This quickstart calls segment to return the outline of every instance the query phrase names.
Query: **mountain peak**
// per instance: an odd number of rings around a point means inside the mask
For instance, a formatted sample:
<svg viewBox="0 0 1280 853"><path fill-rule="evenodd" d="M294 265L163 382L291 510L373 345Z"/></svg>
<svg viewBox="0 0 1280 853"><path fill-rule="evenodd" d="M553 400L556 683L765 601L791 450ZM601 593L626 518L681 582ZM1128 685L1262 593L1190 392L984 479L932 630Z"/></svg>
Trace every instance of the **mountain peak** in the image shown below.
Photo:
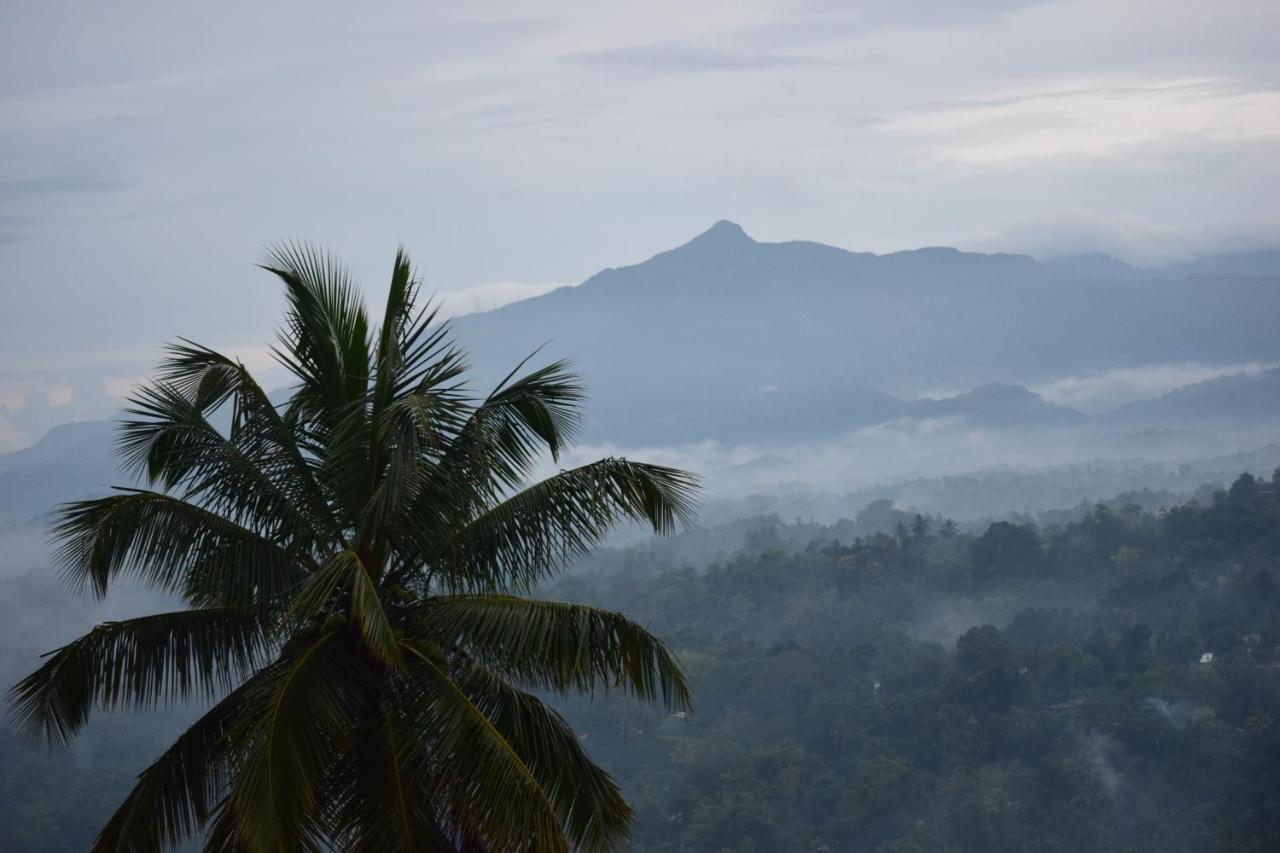
<svg viewBox="0 0 1280 853"><path fill-rule="evenodd" d="M725 246L754 244L754 240L737 224L728 220L720 220L685 245Z"/></svg>

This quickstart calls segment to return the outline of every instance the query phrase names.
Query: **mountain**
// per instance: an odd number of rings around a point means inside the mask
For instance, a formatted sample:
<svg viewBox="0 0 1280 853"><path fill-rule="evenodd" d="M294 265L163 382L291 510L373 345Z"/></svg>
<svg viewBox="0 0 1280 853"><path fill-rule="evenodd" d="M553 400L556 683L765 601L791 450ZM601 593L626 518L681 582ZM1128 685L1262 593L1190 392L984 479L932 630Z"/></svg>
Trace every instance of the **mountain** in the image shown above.
<svg viewBox="0 0 1280 853"><path fill-rule="evenodd" d="M1247 373L1222 377L1179 388L1155 399L1134 402L1120 408L1112 416L1116 422L1128 424L1171 424L1254 423L1280 419L1280 368L1273 368L1257 373Z"/></svg>
<svg viewBox="0 0 1280 853"><path fill-rule="evenodd" d="M1258 251L1226 253L1203 257L1164 269L1167 274L1182 275L1231 274L1235 275L1274 276L1280 275L1280 250L1260 250Z"/></svg>
<svg viewBox="0 0 1280 853"><path fill-rule="evenodd" d="M853 387L911 398L940 386L967 387L989 382L1028 384L1065 375L1176 361L1234 362L1280 360L1280 338L1272 330L1280 309L1280 277L1216 272L1132 277L1085 273L1019 255L967 253L948 248L930 248L884 255L854 252L812 242L758 243L735 224L724 220L684 245L628 267L606 269L581 284L455 321L459 336L484 374L495 377L543 343L539 359L574 355L592 392L586 438L636 444L749 432L766 402L761 389L776 387L784 394L842 395ZM798 430L809 429L803 408L782 414L768 406L770 416L791 419ZM879 416L870 410L863 418L846 411L850 424ZM885 402L868 397L862 404L874 409Z"/></svg>
<svg viewBox="0 0 1280 853"><path fill-rule="evenodd" d="M123 482L118 461L112 454L114 421L102 420L66 424L53 429L34 445L19 451L0 455L0 527L25 522L46 512L58 503L85 497L91 492L104 492L112 485Z"/></svg>
<svg viewBox="0 0 1280 853"><path fill-rule="evenodd" d="M1008 429L1080 426L1088 419L1083 414L1073 409L1048 402L1037 394L1022 386L988 382L967 393L944 399L916 401L907 407L912 416L923 418L963 418L967 425L1000 429Z"/></svg>
<svg viewBox="0 0 1280 853"><path fill-rule="evenodd" d="M855 385L819 386L801 384L789 386L765 386L751 392L711 398L689 407L633 424L632 431L666 443L694 442L710 438L727 443L793 442L823 439L859 428L885 422L908 414L908 409L902 401L886 393Z"/></svg>
<svg viewBox="0 0 1280 853"><path fill-rule="evenodd" d="M1130 279L1151 277L1158 274L1156 271L1136 266L1099 252L1094 252L1076 255L1055 257L1042 261L1048 266L1069 272L1084 275L1109 277L1119 279Z"/></svg>
<svg viewBox="0 0 1280 853"><path fill-rule="evenodd" d="M1074 273L1123 279L1162 277L1167 278L1181 278L1194 275L1243 275L1275 277L1280 274L1280 250L1259 250L1253 251L1225 253L1202 256L1189 261L1157 267L1139 267L1100 252L1095 252L1048 258L1042 262L1049 266Z"/></svg>
<svg viewBox="0 0 1280 853"><path fill-rule="evenodd" d="M604 270L580 285L453 321L459 342L470 349L480 376L490 383L544 343L534 363L574 356L590 390L583 440L631 447L715 440L731 444L783 445L817 441L898 419L954 419L978 428L1005 429L1071 426L1085 421L1080 413L1047 403L1022 384L1118 367L1192 361L1215 363L1280 361L1280 338L1273 329L1280 306L1280 252L1203 258L1194 269L1139 271L1104 256L1044 263L1022 255L968 253L949 248L928 248L880 256L808 242L755 242L740 226L723 220L688 243L637 264ZM61 426L29 449L0 457L0 525L26 519L53 505L122 480L110 452L110 421ZM1216 412L1222 419L1267 417L1280 403L1275 374L1208 384L1127 408L1117 420L1174 427ZM941 385L974 390L943 400L914 399Z"/></svg>

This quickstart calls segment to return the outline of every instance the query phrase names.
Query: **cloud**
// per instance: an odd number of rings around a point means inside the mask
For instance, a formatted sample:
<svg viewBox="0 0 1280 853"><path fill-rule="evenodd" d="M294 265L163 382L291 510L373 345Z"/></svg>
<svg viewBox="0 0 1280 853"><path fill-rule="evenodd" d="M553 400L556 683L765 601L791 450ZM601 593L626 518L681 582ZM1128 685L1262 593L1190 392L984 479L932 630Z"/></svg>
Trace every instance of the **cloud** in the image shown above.
<svg viewBox="0 0 1280 853"><path fill-rule="evenodd" d="M0 453L7 453L28 446L48 429L56 423L70 419L67 414L75 399L74 389L70 385L27 379L10 380L0 377Z"/></svg>
<svg viewBox="0 0 1280 853"><path fill-rule="evenodd" d="M1275 365L1257 362L1229 365L1211 365L1189 362L1118 369L1082 376L1066 377L1036 386L1032 389L1051 402L1074 408L1087 413L1097 413L1109 411L1129 402L1155 398L1181 387L1226 376L1259 374Z"/></svg>
<svg viewBox="0 0 1280 853"><path fill-rule="evenodd" d="M44 406L50 408L62 408L72 404L74 397L74 390L70 385L58 383L48 383L35 380L5 380L0 377L0 407L11 414L27 410L29 406Z"/></svg>
<svg viewBox="0 0 1280 853"><path fill-rule="evenodd" d="M969 0L960 3L942 2L935 0L862 0L853 4L843 0L811 0L806 6L824 13L835 11L840 13L839 18L855 21L862 26L933 30L979 25L1000 16L1042 5L1052 0ZM836 16L824 15L829 27Z"/></svg>
<svg viewBox="0 0 1280 853"><path fill-rule="evenodd" d="M148 377L144 375L123 377L115 377L107 379L103 382L103 391L115 401L122 402L128 399L137 389L146 384Z"/></svg>
<svg viewBox="0 0 1280 853"><path fill-rule="evenodd" d="M551 283L501 282L494 282L460 290L437 293L435 298L440 307L442 318L493 310L507 304L542 295L566 285Z"/></svg>
<svg viewBox="0 0 1280 853"><path fill-rule="evenodd" d="M566 55L565 60L590 65L613 66L627 66L655 72L706 72L710 71L771 69L832 64L829 60L811 56L725 50L699 46L671 43L595 50Z"/></svg>
<svg viewBox="0 0 1280 853"><path fill-rule="evenodd" d="M64 168L37 176L0 178L0 193L9 201L22 201L29 198L59 194L110 193L131 187L135 182L120 175L79 168ZM31 222L33 217L18 217Z"/></svg>
<svg viewBox="0 0 1280 853"><path fill-rule="evenodd" d="M67 385L57 385L44 388L44 396L49 407L54 408L60 408L68 406L72 404L74 397L73 389Z"/></svg>
<svg viewBox="0 0 1280 853"><path fill-rule="evenodd" d="M14 425L10 419L3 414L0 414L0 453L7 453L19 450L31 444L32 438L25 432Z"/></svg>
<svg viewBox="0 0 1280 853"><path fill-rule="evenodd" d="M1125 780L1115 765L1114 756L1120 749L1118 742L1105 733L1091 731L1086 735L1079 736L1080 750L1090 768L1108 795L1114 800Z"/></svg>
<svg viewBox="0 0 1280 853"><path fill-rule="evenodd" d="M0 245L20 242L28 238L30 230L37 226L42 220L38 217L0 213Z"/></svg>
<svg viewBox="0 0 1280 853"><path fill-rule="evenodd" d="M1135 159L1183 154L1198 141L1216 146L1252 141L1272 144L1280 134L1280 91L1246 87L1238 81L1202 78L1137 81L1120 78L1105 78L1083 84L1074 81L952 102L938 108L904 111L888 123L887 129L932 140L941 163L990 168L1015 168L1071 157Z"/></svg>
<svg viewBox="0 0 1280 853"><path fill-rule="evenodd" d="M1100 251L1138 266L1157 267L1181 263L1209 254L1273 247L1280 241L1280 228L1274 220L1236 217L1191 224L1167 222L1136 214L1075 210L1036 220L1005 225L988 235L963 242L974 248L1019 252L1046 259Z"/></svg>

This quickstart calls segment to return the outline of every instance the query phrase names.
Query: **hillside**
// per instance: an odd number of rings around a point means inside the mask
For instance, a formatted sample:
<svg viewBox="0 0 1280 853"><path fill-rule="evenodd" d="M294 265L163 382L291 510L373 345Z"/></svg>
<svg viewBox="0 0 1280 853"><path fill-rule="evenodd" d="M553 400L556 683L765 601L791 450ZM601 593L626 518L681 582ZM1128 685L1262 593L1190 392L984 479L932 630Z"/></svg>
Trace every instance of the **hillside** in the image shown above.
<svg viewBox="0 0 1280 853"><path fill-rule="evenodd" d="M1146 423L1201 424L1253 422L1280 419L1280 367L1259 372L1227 376L1183 387L1155 399L1131 403L1114 412L1114 421L1127 424Z"/></svg>
<svg viewBox="0 0 1280 853"><path fill-rule="evenodd" d="M593 390L588 437L635 443L715 436L741 430L744 402L765 392L813 394L857 387L909 399L937 387L970 387L990 382L1020 383L1118 367L1179 361L1233 362L1280 359L1280 339L1273 334L1274 318L1280 315L1280 269L1268 275L1221 273L1110 276L1037 261L1026 256L973 254L940 247L875 256L808 242L760 243L731 222L720 222L687 244L631 266L606 269L580 285L456 320L459 335L485 373L492 376L545 343L540 357L575 356ZM867 413L849 412L852 423L874 419L883 400L866 394Z"/></svg>
<svg viewBox="0 0 1280 853"><path fill-rule="evenodd" d="M55 428L34 445L23 450L0 455L0 527L21 523L43 515L60 502L86 497L91 493L104 491L112 485L123 481L118 461L113 455L112 429L115 421L103 420L66 424Z"/></svg>

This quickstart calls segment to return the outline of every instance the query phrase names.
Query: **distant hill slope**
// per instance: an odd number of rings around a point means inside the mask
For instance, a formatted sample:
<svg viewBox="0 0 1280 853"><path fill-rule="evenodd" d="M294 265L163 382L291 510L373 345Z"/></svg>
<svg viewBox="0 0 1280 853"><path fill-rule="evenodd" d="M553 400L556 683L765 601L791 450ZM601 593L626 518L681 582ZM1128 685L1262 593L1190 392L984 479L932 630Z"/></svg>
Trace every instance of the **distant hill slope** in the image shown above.
<svg viewBox="0 0 1280 853"><path fill-rule="evenodd" d="M1247 252L1237 252L1213 255L1167 268L1165 272L1171 274L1192 275L1215 274L1231 274L1275 277L1280 271L1280 250L1262 250Z"/></svg>
<svg viewBox="0 0 1280 853"><path fill-rule="evenodd" d="M904 401L886 393L855 385L821 387L801 384L786 387L766 386L749 393L708 399L705 403L634 424L631 429L659 437L665 443L689 442L713 438L721 442L766 443L816 440L899 419L958 419L971 426L1002 429L1050 427L1079 425L1088 420L1078 411L1050 403L1023 386L991 383L953 397Z"/></svg>
<svg viewBox="0 0 1280 853"><path fill-rule="evenodd" d="M1280 313L1280 275L1183 274L1107 276L1096 262L1085 272L1016 255L984 255L937 247L884 255L858 253L809 242L759 243L732 222L720 222L687 244L632 266L604 270L581 285L456 320L459 338L491 377L545 343L541 357L575 356L591 388L589 437L631 442L743 432L752 402L765 388L874 389L906 398L939 386L972 387L985 382L1026 382L1073 373L1161 362L1280 360L1280 338L1273 330ZM790 415L800 423L808 415L800 408Z"/></svg>
<svg viewBox="0 0 1280 853"><path fill-rule="evenodd" d="M978 387L967 393L944 399L916 401L907 408L913 416L936 418L959 417L974 426L1015 429L1072 426L1082 425L1087 419L1081 412L1049 402L1023 386L994 383L990 383Z"/></svg>
<svg viewBox="0 0 1280 853"><path fill-rule="evenodd" d="M1050 404L1016 383L1118 367L1198 360L1208 362L1279 361L1280 252L1260 252L1210 258L1164 271L1141 270L1097 254L1041 264L1028 256L974 254L941 247L874 256L809 242L759 243L731 222L721 222L688 243L635 265L603 271L582 284L455 321L458 341L471 351L480 375L494 381L541 344L538 361L575 356L590 390L584 439L636 446L713 440L758 444L813 441L901 418L957 418L973 426L996 429L1070 426L1084 419L1078 412ZM122 481L111 452L108 421L61 426L32 448L0 457L0 525L24 520L54 504ZM1222 419L1271 417L1280 402L1275 373L1249 381L1211 383L1127 408L1117 420L1176 427L1218 412ZM912 399L938 386L975 389L945 400Z"/></svg>
<svg viewBox="0 0 1280 853"><path fill-rule="evenodd" d="M47 512L56 504L106 491L110 486L125 482L118 461L112 454L114 421L103 420L72 423L54 428L33 446L16 452L0 455L0 526L22 523Z"/></svg>
<svg viewBox="0 0 1280 853"><path fill-rule="evenodd" d="M1128 404L1115 412L1112 418L1119 424L1157 424L1176 425L1230 422L1235 423L1280 420L1280 368L1273 368L1260 373L1226 376L1177 389L1158 398Z"/></svg>
<svg viewBox="0 0 1280 853"><path fill-rule="evenodd" d="M964 394L942 399L903 401L890 395L855 386L832 389L800 386L788 389L766 388L695 409L657 415L640 429L669 443L693 442L710 436L727 443L783 445L825 439L858 429L903 418L954 418L972 426L1002 429L1070 426L1086 420L1079 412L1049 403L1021 386L985 385ZM49 511L59 503L101 493L128 480L113 452L115 420L70 423L56 428L30 448L0 456L0 527L26 522Z"/></svg>

